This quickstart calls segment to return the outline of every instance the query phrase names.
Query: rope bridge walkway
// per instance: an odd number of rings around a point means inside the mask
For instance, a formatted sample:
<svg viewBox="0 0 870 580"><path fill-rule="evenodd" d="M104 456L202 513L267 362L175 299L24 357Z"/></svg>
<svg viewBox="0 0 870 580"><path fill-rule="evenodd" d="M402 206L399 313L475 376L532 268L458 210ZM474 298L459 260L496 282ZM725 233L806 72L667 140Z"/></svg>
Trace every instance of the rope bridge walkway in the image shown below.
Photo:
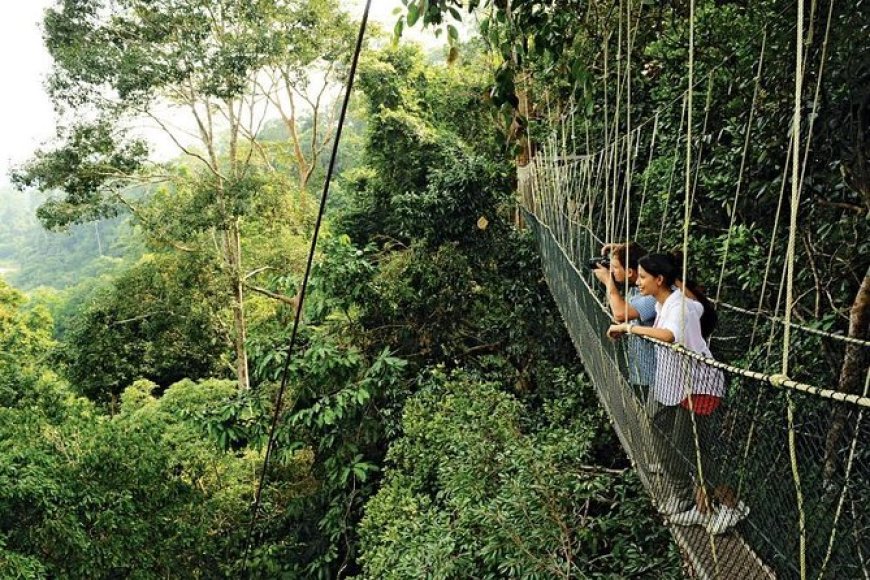
<svg viewBox="0 0 870 580"><path fill-rule="evenodd" d="M778 375L771 369L753 370L720 361L767 364L762 355L789 326L777 317L761 318L746 308L719 308L719 333L741 328L747 335L713 337L712 345L719 362L679 347L634 335L611 341L604 334L612 320L601 287L585 263L602 250L595 228L608 229L591 199L581 192L596 190L596 156L550 156L540 155L518 173L524 216L538 243L545 276L575 346L620 440L659 511L669 511L678 474L691 474L718 506L736 506L737 518L714 525L711 520L690 525L668 524L694 572L702 578L870 578L870 450L869 369L860 394L849 394ZM647 388L638 386L631 367L638 365L631 342L644 340L654 352L654 373L683 378L689 390L700 381L720 380L727 386L723 405L711 415L663 413ZM790 342L805 349L815 339L829 351L839 348L866 349L868 344L808 328ZM824 374L795 364L791 373L808 381ZM674 436L681 428L689 437Z"/></svg>

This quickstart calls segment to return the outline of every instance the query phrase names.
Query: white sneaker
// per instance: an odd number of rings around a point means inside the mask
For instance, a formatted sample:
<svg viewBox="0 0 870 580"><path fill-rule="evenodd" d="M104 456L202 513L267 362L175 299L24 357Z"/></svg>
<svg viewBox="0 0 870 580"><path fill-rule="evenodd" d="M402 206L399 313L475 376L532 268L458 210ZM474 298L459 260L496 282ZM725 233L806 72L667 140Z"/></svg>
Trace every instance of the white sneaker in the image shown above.
<svg viewBox="0 0 870 580"><path fill-rule="evenodd" d="M696 506L688 510L671 516L668 520L673 524L682 526L699 525L703 525L708 526L712 516L708 513L701 513Z"/></svg>
<svg viewBox="0 0 870 580"><path fill-rule="evenodd" d="M659 509L660 513L667 516L672 516L683 512L693 505L690 500L675 496L671 496L659 505Z"/></svg>
<svg viewBox="0 0 870 580"><path fill-rule="evenodd" d="M709 520L706 524L706 528L708 532L714 535L718 535L723 533L735 525L749 514L749 508L741 500L737 506L733 508L723 505L719 506L717 512Z"/></svg>

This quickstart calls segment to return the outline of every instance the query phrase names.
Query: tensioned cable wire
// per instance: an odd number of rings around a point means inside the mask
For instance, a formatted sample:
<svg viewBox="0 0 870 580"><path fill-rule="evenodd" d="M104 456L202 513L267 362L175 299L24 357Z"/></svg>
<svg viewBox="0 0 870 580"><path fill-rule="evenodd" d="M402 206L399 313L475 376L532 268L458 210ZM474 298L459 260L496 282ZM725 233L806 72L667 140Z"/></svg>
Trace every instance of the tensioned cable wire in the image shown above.
<svg viewBox="0 0 870 580"><path fill-rule="evenodd" d="M762 285L762 296L759 300L759 307L756 311L752 311L719 301L719 290L717 290L717 304L734 311L756 316L756 323L759 316L763 316L771 321L783 324L789 324L791 328L799 329L806 332L838 341L865 346L870 346L870 341L864 340L854 337L845 336L786 321L776 316L764 315L761 311L761 304L766 283L767 273L770 267L773 249L773 239L776 233L776 225L778 221L786 179L785 170L780 193L780 204L777 209L777 218L773 229L770 252L765 273L765 281ZM803 183L804 176L807 168L810 148L809 144L812 134L820 97L820 92L830 33L831 22L834 2L831 0L829 7L816 82L812 111L809 117L808 138L807 136L808 145L805 149L800 174L799 183ZM784 166L788 166L788 156L792 154L794 134L791 134L789 143L787 160ZM809 50L804 56L804 67L809 57ZM729 242L733 223L733 213L732 215L732 224L729 228ZM814 2L810 21L815 11L815 4ZM719 283L721 290L722 276L721 272ZM762 45L762 58L764 51L764 39ZM812 23L808 34L812 35ZM756 97L754 93L753 98L753 105ZM737 196L735 194L735 209ZM753 338L755 333L755 328L753 328ZM723 273L724 271L724 257L723 259ZM740 183L738 182L738 194ZM743 168L741 163L741 174Z"/></svg>
<svg viewBox="0 0 870 580"><path fill-rule="evenodd" d="M870 347L870 341L854 337L842 335L803 325L793 322L789 322L790 327L807 333L834 340L865 347ZM757 310L753 310L740 307L731 304L720 300L713 300L717 305L729 310L740 313L750 315L759 315L770 321L785 325L785 320L781 317L764 313Z"/></svg>
<svg viewBox="0 0 870 580"><path fill-rule="evenodd" d="M712 99L712 94L715 77L714 75L709 75L705 101L704 118L700 135L698 139L697 152L695 163L694 175L692 177L691 193L687 198L689 206L689 215L691 215L694 209L697 187L700 180L701 169L703 156L705 152L704 145L704 137L707 133Z"/></svg>
<svg viewBox="0 0 870 580"><path fill-rule="evenodd" d="M293 358L305 298L320 230L325 212L332 176L334 172L340 141L352 91L357 67L365 34L371 4L371 0L367 0L364 9L350 68L344 97L335 135L329 164L325 178L317 217L310 246L304 275L290 339L283 366L281 383L276 399L260 476L256 492L250 525L248 531L244 556L243 569L247 567L254 529L257 521L269 463L275 443L275 437L284 397L288 383L290 362Z"/></svg>

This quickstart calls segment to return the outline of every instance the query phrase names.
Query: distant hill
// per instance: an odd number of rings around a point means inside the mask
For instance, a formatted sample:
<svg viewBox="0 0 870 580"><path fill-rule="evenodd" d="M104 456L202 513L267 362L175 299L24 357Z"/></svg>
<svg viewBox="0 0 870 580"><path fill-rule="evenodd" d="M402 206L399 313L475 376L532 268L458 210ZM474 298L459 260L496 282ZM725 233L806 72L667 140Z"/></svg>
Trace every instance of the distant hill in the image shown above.
<svg viewBox="0 0 870 580"><path fill-rule="evenodd" d="M83 280L118 268L126 258L138 256L141 252L131 230L127 216L75 226L66 232L51 232L44 229L35 215L36 210L48 196L37 192L19 192L7 185L0 187L0 274L13 285L25 291L44 286L61 289L74 285Z"/></svg>

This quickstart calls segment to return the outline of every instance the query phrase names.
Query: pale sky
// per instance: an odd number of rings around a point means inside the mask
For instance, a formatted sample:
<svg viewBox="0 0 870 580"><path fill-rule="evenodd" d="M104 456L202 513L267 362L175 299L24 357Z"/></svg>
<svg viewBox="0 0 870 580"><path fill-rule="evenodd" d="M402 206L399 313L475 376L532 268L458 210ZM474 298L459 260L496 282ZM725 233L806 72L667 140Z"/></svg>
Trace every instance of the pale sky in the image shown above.
<svg viewBox="0 0 870 580"><path fill-rule="evenodd" d="M54 134L54 115L52 106L43 89L43 81L50 67L50 59L42 43L41 31L37 23L41 20L44 9L50 5L52 0L0 0L0 76L3 80L4 88L0 94L0 183L7 183L7 175L11 165L20 163L27 159L32 151Z"/></svg>
<svg viewBox="0 0 870 580"><path fill-rule="evenodd" d="M43 84L50 69L51 61L43 45L40 24L44 10L54 4L54 0L0 0L0 76L4 81L4 90L0 92L0 185L8 184L8 173L11 168L27 160L35 149L53 137L55 132L55 118L52 106L44 91ZM371 13L371 20L381 22L386 31L391 31L397 16L391 14L394 8L401 5L400 0L374 0ZM405 32L405 37L414 39L428 45L446 43L416 29ZM344 0L349 12L356 18L361 17L364 2L360 0Z"/></svg>

